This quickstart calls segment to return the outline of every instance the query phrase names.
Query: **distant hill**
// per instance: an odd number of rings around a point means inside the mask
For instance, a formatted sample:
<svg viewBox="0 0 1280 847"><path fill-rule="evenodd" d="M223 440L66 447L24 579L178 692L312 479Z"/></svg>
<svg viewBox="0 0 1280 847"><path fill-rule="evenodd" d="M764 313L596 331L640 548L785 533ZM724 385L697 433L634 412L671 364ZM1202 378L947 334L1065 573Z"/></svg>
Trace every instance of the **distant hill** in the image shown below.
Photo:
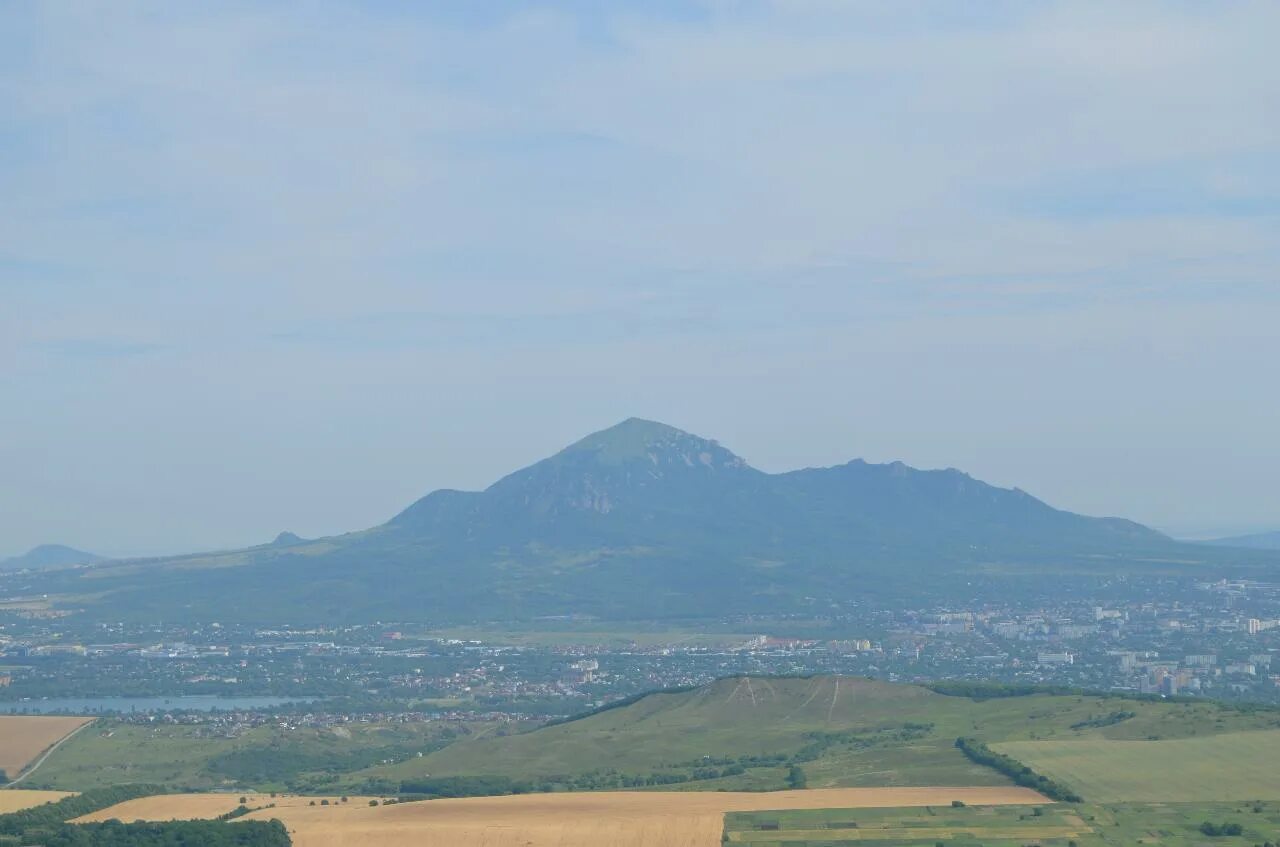
<svg viewBox="0 0 1280 847"><path fill-rule="evenodd" d="M1209 540L1202 543L1218 546L1265 550L1280 550L1280 531L1269 532Z"/></svg>
<svg viewBox="0 0 1280 847"><path fill-rule="evenodd" d="M1053 508L1022 490L993 487L957 470L917 470L899 462L881 465L855 460L843 465L772 474L759 471L720 444L663 424L634 418L592 435L477 492L439 490L428 494L378 528L309 542L286 534L275 543L237 551L114 564L95 569L92 592L117 615L170 616L176 607L210 619L281 620L518 620L543 616L586 615L609 619L719 617L728 614L827 611L874 597L944 596L979 575L1189 570L1243 561L1262 566L1257 554L1186 545L1125 519L1087 517ZM72 576L46 586L49 593L89 594ZM235 591L237 581L252 583L253 592Z"/></svg>
<svg viewBox="0 0 1280 847"><path fill-rule="evenodd" d="M271 542L271 546L291 546L306 543L306 540L291 532L285 531L278 534L275 539Z"/></svg>
<svg viewBox="0 0 1280 847"><path fill-rule="evenodd" d="M89 564L105 561L104 557L62 545L52 544L45 544L33 548L23 555L0 560L0 570L38 569L80 564Z"/></svg>

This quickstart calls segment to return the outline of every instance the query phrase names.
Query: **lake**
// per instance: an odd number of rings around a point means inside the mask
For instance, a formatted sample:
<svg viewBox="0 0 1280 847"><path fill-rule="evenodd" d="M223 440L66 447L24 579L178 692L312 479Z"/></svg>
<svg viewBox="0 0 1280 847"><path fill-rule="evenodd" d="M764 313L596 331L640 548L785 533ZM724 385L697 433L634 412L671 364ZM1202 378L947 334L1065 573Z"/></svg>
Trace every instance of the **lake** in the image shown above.
<svg viewBox="0 0 1280 847"><path fill-rule="evenodd" d="M52 698L15 701L0 701L0 714L26 713L31 714L75 714L142 713L180 710L197 711L263 709L291 703L308 702L316 698L299 698L260 696L226 697L214 695L192 695L188 696L150 697Z"/></svg>

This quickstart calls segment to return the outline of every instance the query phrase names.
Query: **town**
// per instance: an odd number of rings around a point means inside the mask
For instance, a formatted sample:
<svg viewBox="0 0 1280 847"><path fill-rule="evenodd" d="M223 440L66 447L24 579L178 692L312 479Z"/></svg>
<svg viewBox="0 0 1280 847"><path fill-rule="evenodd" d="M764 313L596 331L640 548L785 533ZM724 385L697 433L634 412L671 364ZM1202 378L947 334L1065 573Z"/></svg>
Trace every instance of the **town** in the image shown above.
<svg viewBox="0 0 1280 847"><path fill-rule="evenodd" d="M407 621L336 627L253 627L213 622L198 625L76 624L76 616L33 613L11 599L0 612L0 713L116 713L141 722L164 718L228 727L251 727L278 716L320 727L347 720L539 721L560 718L650 690L697 685L734 674L790 675L841 674L904 682L960 681L1052 686L1163 697L1196 697L1254 702L1280 702L1280 661L1271 667L1280 645L1280 583L1131 578L1063 582L1051 596L1005 592L1000 603L982 599L987 587L974 584L972 597L929 608L845 607L812 616L638 623L631 627L576 618L538 622L520 630L442 630Z"/></svg>

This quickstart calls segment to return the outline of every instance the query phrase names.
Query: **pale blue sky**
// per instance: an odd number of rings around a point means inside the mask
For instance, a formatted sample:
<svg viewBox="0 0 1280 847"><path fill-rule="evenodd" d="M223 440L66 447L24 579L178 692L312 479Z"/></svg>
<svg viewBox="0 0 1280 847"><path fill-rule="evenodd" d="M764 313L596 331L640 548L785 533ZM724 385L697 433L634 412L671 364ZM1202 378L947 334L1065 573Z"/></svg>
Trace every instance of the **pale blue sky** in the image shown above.
<svg viewBox="0 0 1280 847"><path fill-rule="evenodd" d="M283 528L313 536L373 525L433 487L477 487L629 415L656 418L719 440L766 471L862 458L958 468L1084 513L1124 515L1183 534L1280 527L1280 112L1279 5L1272 3L711 2L703 3L11 3L0 8L0 555L52 540L119 555L263 542Z"/></svg>

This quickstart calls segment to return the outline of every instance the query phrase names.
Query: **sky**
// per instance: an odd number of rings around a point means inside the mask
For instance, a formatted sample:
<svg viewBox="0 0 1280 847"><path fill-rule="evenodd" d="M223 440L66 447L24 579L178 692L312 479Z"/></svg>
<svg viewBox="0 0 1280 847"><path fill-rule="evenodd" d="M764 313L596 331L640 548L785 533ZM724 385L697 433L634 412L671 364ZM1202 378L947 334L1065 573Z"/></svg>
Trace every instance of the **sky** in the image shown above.
<svg viewBox="0 0 1280 847"><path fill-rule="evenodd" d="M958 468L1084 514L1123 515L1186 537L1280 528L1280 22L1280 4L1265 2L779 2L16 3L0 5L0 556L52 541L112 555L154 554L263 543L284 529L309 537L374 526L435 487L478 488L633 414L714 438L768 472L862 459Z"/></svg>

